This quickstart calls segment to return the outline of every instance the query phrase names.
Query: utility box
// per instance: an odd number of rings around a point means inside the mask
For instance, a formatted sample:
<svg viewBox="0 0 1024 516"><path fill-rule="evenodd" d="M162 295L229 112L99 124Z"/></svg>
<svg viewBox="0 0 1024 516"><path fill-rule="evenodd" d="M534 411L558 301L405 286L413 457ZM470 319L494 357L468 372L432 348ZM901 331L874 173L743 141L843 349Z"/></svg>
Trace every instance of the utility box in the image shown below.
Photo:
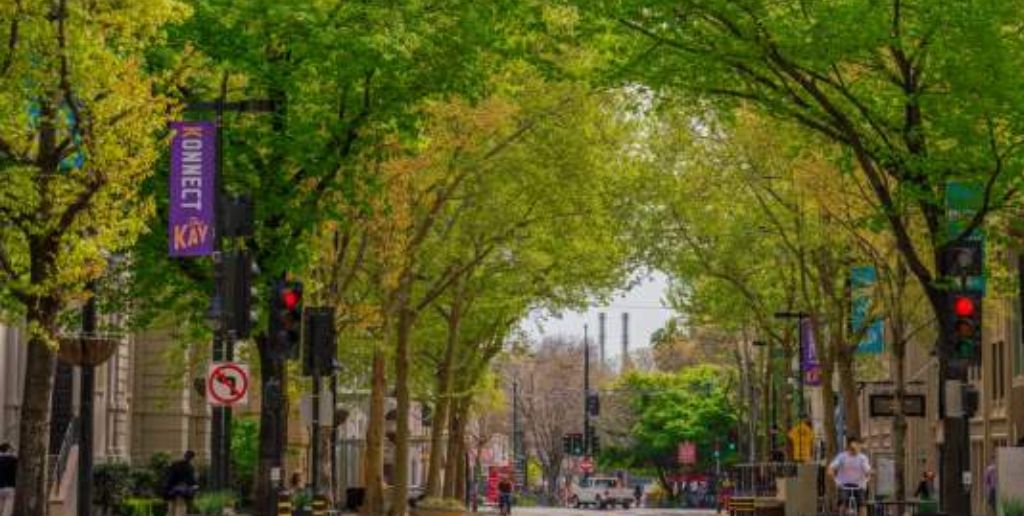
<svg viewBox="0 0 1024 516"><path fill-rule="evenodd" d="M818 474L819 467L815 464L799 464L797 468L797 473L795 477L786 477L777 479L779 498L784 504L784 516L815 516L817 512Z"/></svg>

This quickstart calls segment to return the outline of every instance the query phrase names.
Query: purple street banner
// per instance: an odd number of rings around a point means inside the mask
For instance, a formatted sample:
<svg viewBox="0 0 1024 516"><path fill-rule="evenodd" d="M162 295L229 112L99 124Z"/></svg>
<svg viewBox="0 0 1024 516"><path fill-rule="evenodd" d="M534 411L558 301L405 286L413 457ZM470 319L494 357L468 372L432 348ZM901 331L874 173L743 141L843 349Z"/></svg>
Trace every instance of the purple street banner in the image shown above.
<svg viewBox="0 0 1024 516"><path fill-rule="evenodd" d="M170 194L169 225L169 256L174 257L187 257L206 256L214 253L216 151L216 128L214 123L209 121L191 121L187 122L171 122L171 127L174 132L170 161L169 190Z"/></svg>
<svg viewBox="0 0 1024 516"><path fill-rule="evenodd" d="M803 344L802 355L802 372L804 375L804 384L808 386L817 386L821 384L821 371L819 362L816 353L816 346L813 328L813 319L804 317L800 319L800 330L802 333L801 339Z"/></svg>

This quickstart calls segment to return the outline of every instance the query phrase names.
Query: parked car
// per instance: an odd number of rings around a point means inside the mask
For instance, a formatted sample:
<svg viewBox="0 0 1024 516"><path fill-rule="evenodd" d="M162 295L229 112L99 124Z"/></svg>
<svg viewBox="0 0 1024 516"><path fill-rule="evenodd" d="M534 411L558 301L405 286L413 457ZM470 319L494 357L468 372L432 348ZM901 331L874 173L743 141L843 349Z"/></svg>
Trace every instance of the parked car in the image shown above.
<svg viewBox="0 0 1024 516"><path fill-rule="evenodd" d="M572 484L570 491L569 503L577 508L588 505L596 506L601 509L618 506L628 510L634 501L633 490L624 486L619 479L612 477L591 477Z"/></svg>

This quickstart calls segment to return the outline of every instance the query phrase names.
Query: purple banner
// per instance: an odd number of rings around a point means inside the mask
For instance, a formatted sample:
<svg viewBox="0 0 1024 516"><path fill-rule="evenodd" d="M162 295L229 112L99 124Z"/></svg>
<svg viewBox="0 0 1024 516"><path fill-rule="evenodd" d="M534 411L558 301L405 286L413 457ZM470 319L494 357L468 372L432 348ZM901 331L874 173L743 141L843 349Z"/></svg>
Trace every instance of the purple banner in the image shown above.
<svg viewBox="0 0 1024 516"><path fill-rule="evenodd" d="M169 255L173 257L209 256L214 250L214 226L216 194L216 128L214 123L209 121L172 122L171 127L174 133L170 158Z"/></svg>
<svg viewBox="0 0 1024 516"><path fill-rule="evenodd" d="M817 386L821 384L821 373L820 364L817 358L815 338L813 328L813 320L809 318L801 318L800 323L801 339L803 347L802 352L802 371L804 375L804 384L808 386Z"/></svg>

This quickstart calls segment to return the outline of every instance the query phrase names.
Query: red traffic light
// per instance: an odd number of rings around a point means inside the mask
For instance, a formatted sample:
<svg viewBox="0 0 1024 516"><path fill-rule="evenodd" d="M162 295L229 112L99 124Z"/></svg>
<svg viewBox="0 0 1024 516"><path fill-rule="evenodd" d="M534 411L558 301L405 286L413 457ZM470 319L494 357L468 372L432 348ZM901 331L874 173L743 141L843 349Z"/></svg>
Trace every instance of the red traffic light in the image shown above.
<svg viewBox="0 0 1024 516"><path fill-rule="evenodd" d="M957 297L954 302L954 313L959 317L970 317L974 315L976 309L974 301L967 297Z"/></svg>
<svg viewBox="0 0 1024 516"><path fill-rule="evenodd" d="M284 307L288 310L294 310L299 303L300 299L300 294L296 291L292 289L286 289L282 291L281 297Z"/></svg>

